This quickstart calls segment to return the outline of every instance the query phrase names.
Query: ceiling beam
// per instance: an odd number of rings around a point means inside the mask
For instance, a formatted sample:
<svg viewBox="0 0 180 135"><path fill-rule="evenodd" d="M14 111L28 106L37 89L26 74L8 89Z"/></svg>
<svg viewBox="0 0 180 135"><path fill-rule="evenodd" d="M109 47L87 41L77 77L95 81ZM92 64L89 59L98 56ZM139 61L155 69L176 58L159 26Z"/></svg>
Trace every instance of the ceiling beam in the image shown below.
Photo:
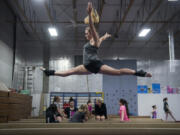
<svg viewBox="0 0 180 135"><path fill-rule="evenodd" d="M18 9L25 20L25 21L29 22L29 20L27 16L26 16L24 11L20 5L18 1L19 0L13 0L13 1ZM33 27L31 23L28 24L32 31L35 32L35 29Z"/></svg>
<svg viewBox="0 0 180 135"><path fill-rule="evenodd" d="M73 20L76 25L77 23L77 1L76 0L72 0L73 10ZM78 34L78 27L76 26L71 26L74 27L74 33L75 41L76 45L78 45L77 34L78 36L77 32Z"/></svg>
<svg viewBox="0 0 180 135"><path fill-rule="evenodd" d="M105 2L105 0L99 0L100 4L99 11L99 17L101 18L102 15Z"/></svg>
<svg viewBox="0 0 180 135"><path fill-rule="evenodd" d="M99 4L100 2L98 13L99 11L98 15L99 13L99 20L101 20L102 15L105 2L105 0L98 0ZM100 22L96 25L97 31L99 28L99 26Z"/></svg>
<svg viewBox="0 0 180 135"><path fill-rule="evenodd" d="M19 0L13 0L13 1L15 4L17 8L27 23L28 22L29 22L29 20L27 16L26 16L24 11L20 5L18 1ZM28 23L28 25L31 29L33 33L40 42L42 43L42 41L37 33L36 29L35 29L32 24L33 23ZM24 23L23 20L22 23ZM22 19L21 18L21 20L22 20Z"/></svg>
<svg viewBox="0 0 180 135"><path fill-rule="evenodd" d="M128 14L134 2L134 0L131 0L128 6L128 7L125 12L121 22L119 23L116 33L115 31L115 35L117 35L119 33L120 29L125 21Z"/></svg>
<svg viewBox="0 0 180 135"><path fill-rule="evenodd" d="M153 9L145 20L145 22L144 20L142 24L141 24L139 29L140 29L146 25L151 17L152 17L157 10L158 8L159 10L159 8L163 2L163 0L159 0L156 5ZM128 43L129 46L133 41L135 39L136 35L134 35Z"/></svg>
<svg viewBox="0 0 180 135"><path fill-rule="evenodd" d="M125 21L128 14L132 6L133 6L134 0L130 0L130 3L129 3L127 8L123 16L122 21L120 21L120 22L117 29L111 39L109 45L107 46L111 47L111 46L115 40L115 36L114 35L118 35L119 32L121 27ZM109 50L108 48L106 53L108 53L108 49ZM114 22L113 21L113 23L114 23Z"/></svg>
<svg viewBox="0 0 180 135"><path fill-rule="evenodd" d="M76 24L77 22L77 9L76 5L77 1L76 0L72 0L73 8L73 17Z"/></svg>
<svg viewBox="0 0 180 135"><path fill-rule="evenodd" d="M148 41L145 42L145 45L149 45L147 44L159 33L169 24L167 23L164 24L152 34ZM180 10L179 10L173 14L173 15L167 20L170 24L171 22L176 16L180 14Z"/></svg>
<svg viewBox="0 0 180 135"><path fill-rule="evenodd" d="M62 41L68 42L67 41L73 42L75 40L73 39L62 39L52 40L46 39L45 41L57 42ZM17 40L20 42L35 42L39 40L37 40ZM168 42L166 40L162 41L156 40L150 41L152 43L157 43ZM113 42L118 42L127 43L128 42L128 38L127 40L116 40ZM135 43L144 43L144 41L140 40L134 40ZM76 40L80 41L84 42L82 41L87 41L87 40L83 38L79 38ZM179 41L175 41L175 42L180 43L180 39ZM107 42L110 42L108 39Z"/></svg>
<svg viewBox="0 0 180 135"><path fill-rule="evenodd" d="M53 18L51 14L50 10L46 1L45 0L44 4L47 14L52 25L54 21L53 22Z"/></svg>
<svg viewBox="0 0 180 135"><path fill-rule="evenodd" d="M84 22L82 21L77 21L77 11L76 4L76 0L72 0L71 6L67 7L67 5L63 10L62 7L58 6L58 10L60 10L60 13L61 15L64 14L66 15L66 18L70 21L56 21L56 23L60 23L65 22L65 24L70 24L68 23L73 24L71 25L76 27L78 23L79 24L84 24ZM70 9L68 8L72 8L73 10L73 15L71 15L65 11ZM60 5L58 3L55 5ZM75 21L76 19L76 23Z"/></svg>
<svg viewBox="0 0 180 135"><path fill-rule="evenodd" d="M49 24L52 22L50 21L28 21L24 20L26 21L20 21L25 24L25 23L29 23L32 24L30 23L37 24ZM149 21L145 23L147 24L163 24L168 23L169 25L169 21L161 21L155 20L153 21ZM123 22L124 24L139 23L144 23L146 22L144 21L134 21L128 20ZM99 23L105 24L118 23L122 23L122 21L102 21ZM69 24L73 22L70 21L56 21L56 24ZM84 24L84 21L77 21L77 24ZM4 22L11 23L15 23L11 20L7 20ZM175 20L177 21L171 21L171 23L180 23L180 19L179 21ZM1 20L0 22L2 22Z"/></svg>
<svg viewBox="0 0 180 135"><path fill-rule="evenodd" d="M6 5L9 9L13 15L14 16L18 17L17 18L17 20L18 20L26 34L30 34L29 33L25 27L20 17L17 13L15 13L12 7L8 1L6 0L4 0L4 1ZM17 25L18 22L13 22L13 24L16 23Z"/></svg>

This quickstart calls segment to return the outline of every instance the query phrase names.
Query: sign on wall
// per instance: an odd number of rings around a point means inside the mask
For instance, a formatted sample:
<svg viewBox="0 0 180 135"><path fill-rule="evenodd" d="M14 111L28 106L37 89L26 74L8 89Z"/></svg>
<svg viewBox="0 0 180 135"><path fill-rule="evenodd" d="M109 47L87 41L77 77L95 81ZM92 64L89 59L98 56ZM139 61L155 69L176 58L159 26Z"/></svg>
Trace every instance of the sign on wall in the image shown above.
<svg viewBox="0 0 180 135"><path fill-rule="evenodd" d="M153 83L152 86L152 92L155 93L161 93L160 86L161 85L157 83Z"/></svg>
<svg viewBox="0 0 180 135"><path fill-rule="evenodd" d="M141 93L148 93L148 86L146 85L138 85L137 89L139 90L136 92Z"/></svg>

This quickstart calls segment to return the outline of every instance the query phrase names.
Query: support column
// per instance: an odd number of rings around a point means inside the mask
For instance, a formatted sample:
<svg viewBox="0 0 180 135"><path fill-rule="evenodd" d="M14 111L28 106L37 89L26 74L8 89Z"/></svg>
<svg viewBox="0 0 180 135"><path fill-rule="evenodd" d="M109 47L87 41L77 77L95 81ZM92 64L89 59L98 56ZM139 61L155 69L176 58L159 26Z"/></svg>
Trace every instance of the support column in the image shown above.
<svg viewBox="0 0 180 135"><path fill-rule="evenodd" d="M43 74L43 89L41 94L40 107L39 116L43 116L44 107L45 99L47 93L48 95L49 89L49 77L48 77ZM48 68L49 68L50 51L50 49L49 44L45 43L43 47L43 67Z"/></svg>
<svg viewBox="0 0 180 135"><path fill-rule="evenodd" d="M17 33L17 18L14 14L14 18L13 29L13 63L12 67L13 65L12 70L12 81L11 85L15 85L13 84L14 80L14 74L15 70L16 56L16 47Z"/></svg>

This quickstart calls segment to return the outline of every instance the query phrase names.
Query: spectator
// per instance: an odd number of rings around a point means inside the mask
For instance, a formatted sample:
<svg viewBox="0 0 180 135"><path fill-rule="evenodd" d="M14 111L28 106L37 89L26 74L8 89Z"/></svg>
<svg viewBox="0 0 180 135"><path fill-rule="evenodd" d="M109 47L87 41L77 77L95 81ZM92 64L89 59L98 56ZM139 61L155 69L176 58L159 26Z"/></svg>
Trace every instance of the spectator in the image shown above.
<svg viewBox="0 0 180 135"><path fill-rule="evenodd" d="M88 120L88 115L87 117L88 109L87 105L81 105L79 109L72 117L72 118L71 122L84 122Z"/></svg>
<svg viewBox="0 0 180 135"><path fill-rule="evenodd" d="M56 118L57 106L55 104L51 104L50 107L47 108L46 113L46 123L53 123L57 122L55 116Z"/></svg>
<svg viewBox="0 0 180 135"><path fill-rule="evenodd" d="M97 99L95 107L95 119L100 121L100 120L104 121L103 120L107 119L107 113L106 104L103 103L102 99Z"/></svg>
<svg viewBox="0 0 180 135"><path fill-rule="evenodd" d="M71 119L74 114L78 109L74 106L74 100L70 100L69 103L70 106L65 109L64 111L66 118Z"/></svg>
<svg viewBox="0 0 180 135"><path fill-rule="evenodd" d="M153 108L152 115L152 119L156 119L157 117L157 113L156 109L157 109L156 105L153 105L152 108Z"/></svg>
<svg viewBox="0 0 180 135"><path fill-rule="evenodd" d="M129 121L129 117L128 119L129 115L128 104L126 100L122 99L121 98L119 102L120 106L119 114L120 116L120 120L121 122L128 121Z"/></svg>
<svg viewBox="0 0 180 135"><path fill-rule="evenodd" d="M53 104L55 104L57 108L57 110L55 114L55 117L56 121L61 122L63 117L62 117L61 113L60 104L60 97L56 96L54 98Z"/></svg>

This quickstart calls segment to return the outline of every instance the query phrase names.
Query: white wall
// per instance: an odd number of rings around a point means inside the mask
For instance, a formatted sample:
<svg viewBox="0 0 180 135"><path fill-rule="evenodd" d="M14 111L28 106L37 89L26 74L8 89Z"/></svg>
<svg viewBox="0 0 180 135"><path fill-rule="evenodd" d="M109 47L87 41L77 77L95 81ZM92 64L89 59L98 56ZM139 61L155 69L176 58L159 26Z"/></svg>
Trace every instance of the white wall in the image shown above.
<svg viewBox="0 0 180 135"><path fill-rule="evenodd" d="M3 1L0 1L0 16L1 20L0 25L0 81L6 84L8 86L6 87L11 87L12 79L12 75L13 57L13 48L12 50L13 44L13 24L11 23L6 23L5 19L6 20L13 20L13 17L9 10L6 6Z"/></svg>
<svg viewBox="0 0 180 135"><path fill-rule="evenodd" d="M168 85L172 87L172 88L176 88L180 87L180 76L179 78L180 70L180 60L176 60L178 59L174 60L174 63L172 67L174 68L174 72L171 72L170 67L170 61L168 60L139 60L137 63L137 68L138 70L143 69L148 72L152 73L152 78L146 78L138 77L138 85L148 85L151 89L152 83L160 83L161 85L161 87L167 87Z"/></svg>
<svg viewBox="0 0 180 135"><path fill-rule="evenodd" d="M180 94L138 94L138 115L141 116L149 116L152 110L152 105L156 105L157 106L157 110L158 114L157 117L164 120L165 118L165 114L163 108L163 98L166 97L168 98L168 102L170 109L177 120L180 120ZM173 119L169 117L168 120L172 120Z"/></svg>
<svg viewBox="0 0 180 135"><path fill-rule="evenodd" d="M23 51L19 48L16 49L16 54L14 70L14 79L12 83L12 79L13 61L13 45L14 39L13 41L14 33L14 27L13 23L7 23L7 20L14 22L14 16L7 6L4 1L1 0L0 3L0 16L1 20L0 25L0 81L6 84L7 87L18 88L18 87L20 83L22 87L23 80L22 75L20 75L22 72L22 68L21 68L24 62L22 54ZM20 31L21 25L17 25L20 26L20 27L17 27L16 32L17 33L16 37L23 38L22 35L26 35L24 34L18 34L19 30ZM19 44L18 40L17 39L16 46L17 48ZM21 77L22 79L19 78Z"/></svg>
<svg viewBox="0 0 180 135"><path fill-rule="evenodd" d="M89 89L89 92L102 92L102 75L100 74L94 75L96 74L92 74L90 75L74 75L66 77L60 77L54 76L56 77L50 77L49 80L49 91L52 92L88 92ZM73 60L75 59L72 57L64 57L63 59L53 60L50 61L50 69L54 69L58 71L65 71L70 69L73 68L74 64Z"/></svg>
<svg viewBox="0 0 180 135"><path fill-rule="evenodd" d="M12 75L13 58L13 53L11 48L10 47L0 40L0 82L6 83L4 84L8 87L11 87Z"/></svg>

